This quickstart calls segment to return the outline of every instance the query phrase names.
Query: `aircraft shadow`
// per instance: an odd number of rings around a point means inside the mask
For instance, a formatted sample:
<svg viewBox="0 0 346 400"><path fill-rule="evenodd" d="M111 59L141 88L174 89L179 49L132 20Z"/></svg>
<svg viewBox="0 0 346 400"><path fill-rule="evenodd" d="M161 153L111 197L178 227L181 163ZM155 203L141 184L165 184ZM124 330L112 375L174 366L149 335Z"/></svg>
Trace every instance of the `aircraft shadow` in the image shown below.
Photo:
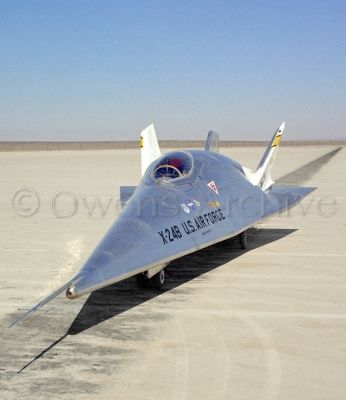
<svg viewBox="0 0 346 400"><path fill-rule="evenodd" d="M252 229L249 233L249 246L247 250L241 250L237 238L223 241L211 246L173 261L166 268L168 276L163 290L159 291L152 289L141 289L136 287L135 278L130 278L126 280L93 292L89 297L66 333L72 335L78 334L109 319L160 295L165 292L172 290L202 275L207 273L232 260L252 250L280 239L296 231L295 229Z"/></svg>
<svg viewBox="0 0 346 400"><path fill-rule="evenodd" d="M61 342L69 335L76 335L99 324L146 302L166 292L174 289L225 264L250 251L281 239L297 230L298 229L260 229L252 228L248 234L248 249L244 250L241 249L237 238L228 239L206 248L173 261L167 267L167 279L163 290L159 291L152 289L143 289L137 288L133 277L118 283L114 284L91 293L84 305L68 329L65 334L52 343L37 355L28 363L21 368L17 373L21 373L28 367Z"/></svg>
<svg viewBox="0 0 346 400"><path fill-rule="evenodd" d="M340 147L329 152L324 155L319 157L312 161L281 177L275 180L275 185L299 185L303 184L313 177L313 176L319 172L321 168L329 162L338 152L344 148Z"/></svg>

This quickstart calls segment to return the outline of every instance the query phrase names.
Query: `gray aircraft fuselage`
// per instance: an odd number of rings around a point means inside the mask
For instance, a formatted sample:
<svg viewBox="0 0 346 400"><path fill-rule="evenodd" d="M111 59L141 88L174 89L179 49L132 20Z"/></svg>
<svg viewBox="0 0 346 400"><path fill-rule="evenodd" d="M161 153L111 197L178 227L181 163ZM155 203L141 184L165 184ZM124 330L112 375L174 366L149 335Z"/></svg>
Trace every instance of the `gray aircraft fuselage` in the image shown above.
<svg viewBox="0 0 346 400"><path fill-rule="evenodd" d="M71 281L69 297L74 298L142 272L158 265L166 264L174 259L230 237L234 236L247 229L263 218L291 207L312 190L308 188L275 188L265 191L248 181L240 164L227 157L215 152L200 150L188 150L171 153L189 157L192 163L189 173L185 176L175 179L158 178L153 175L159 160L154 161L148 168L141 181L115 222L76 276Z"/></svg>

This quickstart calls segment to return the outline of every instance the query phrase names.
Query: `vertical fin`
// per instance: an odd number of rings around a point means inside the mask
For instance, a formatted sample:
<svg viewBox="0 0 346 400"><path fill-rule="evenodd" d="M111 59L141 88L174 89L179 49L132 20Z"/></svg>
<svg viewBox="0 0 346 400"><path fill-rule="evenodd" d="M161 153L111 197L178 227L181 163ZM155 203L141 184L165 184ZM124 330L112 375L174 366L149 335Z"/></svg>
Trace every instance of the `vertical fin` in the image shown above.
<svg viewBox="0 0 346 400"><path fill-rule="evenodd" d="M151 124L141 132L140 136L141 158L141 171L143 176L148 166L155 160L160 157L161 154L153 124Z"/></svg>
<svg viewBox="0 0 346 400"><path fill-rule="evenodd" d="M219 136L216 132L212 131L209 131L206 142L205 146L205 150L208 151L219 152Z"/></svg>
<svg viewBox="0 0 346 400"><path fill-rule="evenodd" d="M245 174L252 184L260 186L263 190L267 190L272 186L274 182L271 177L271 171L277 152L279 144L280 143L285 126L285 122L283 122L274 134L257 168L254 172L246 168L243 168Z"/></svg>

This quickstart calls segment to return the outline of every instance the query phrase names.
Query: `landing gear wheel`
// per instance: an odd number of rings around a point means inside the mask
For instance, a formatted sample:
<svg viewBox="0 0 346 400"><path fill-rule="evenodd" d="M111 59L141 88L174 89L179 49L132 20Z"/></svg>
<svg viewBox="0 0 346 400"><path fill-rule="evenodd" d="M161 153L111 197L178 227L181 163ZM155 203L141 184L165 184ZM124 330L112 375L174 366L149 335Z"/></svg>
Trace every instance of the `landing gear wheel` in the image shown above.
<svg viewBox="0 0 346 400"><path fill-rule="evenodd" d="M156 289L161 289L165 281L165 269L162 269L160 272L155 275L150 279L152 287Z"/></svg>
<svg viewBox="0 0 346 400"><path fill-rule="evenodd" d="M239 241L241 248L245 250L245 248L246 250L248 246L247 235L247 231L244 231L238 235L239 239Z"/></svg>
<svg viewBox="0 0 346 400"><path fill-rule="evenodd" d="M149 281L146 277L144 273L139 273L141 274L136 275L136 283L137 287L142 288L146 288L148 285L148 281Z"/></svg>

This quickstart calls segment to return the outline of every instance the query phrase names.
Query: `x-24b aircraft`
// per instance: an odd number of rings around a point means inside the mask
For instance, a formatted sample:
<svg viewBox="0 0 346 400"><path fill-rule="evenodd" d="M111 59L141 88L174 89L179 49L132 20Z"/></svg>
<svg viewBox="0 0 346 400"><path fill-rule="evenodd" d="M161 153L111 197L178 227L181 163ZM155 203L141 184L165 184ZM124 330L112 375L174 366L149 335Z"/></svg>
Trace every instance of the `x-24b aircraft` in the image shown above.
<svg viewBox="0 0 346 400"><path fill-rule="evenodd" d="M120 187L123 208L119 216L79 272L68 282L14 321L11 326L38 309L65 290L68 299L74 299L106 286L136 275L139 286L145 286L149 283L159 289L165 280L165 268L172 260L218 242L238 235L243 249L247 244L246 231L258 221L275 214L282 212L295 205L315 188L275 186L271 176L272 167L284 129L284 122L276 131L263 156L256 170L252 171L244 167L237 162L219 153L219 136L214 132L209 132L204 150L178 150L161 155L153 124L149 126L140 133L142 179L137 187Z"/></svg>

